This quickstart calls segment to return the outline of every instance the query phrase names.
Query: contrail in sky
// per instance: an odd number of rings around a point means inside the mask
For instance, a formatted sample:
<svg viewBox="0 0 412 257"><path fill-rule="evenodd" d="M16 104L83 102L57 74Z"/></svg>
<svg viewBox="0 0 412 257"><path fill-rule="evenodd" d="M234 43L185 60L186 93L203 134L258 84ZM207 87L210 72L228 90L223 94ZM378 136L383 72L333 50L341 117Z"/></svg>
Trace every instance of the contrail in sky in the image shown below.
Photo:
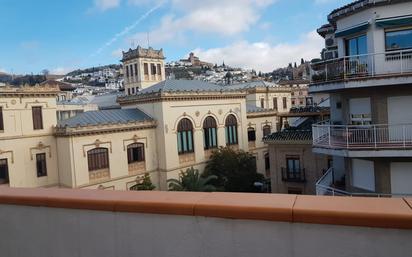
<svg viewBox="0 0 412 257"><path fill-rule="evenodd" d="M137 20L132 24L126 27L120 32L115 35L108 41L98 49L95 53L91 54L90 58L98 55L106 48L110 46L120 38L126 35L137 26L145 19L162 6L166 1L161 1L155 6L149 10L144 14Z"/></svg>

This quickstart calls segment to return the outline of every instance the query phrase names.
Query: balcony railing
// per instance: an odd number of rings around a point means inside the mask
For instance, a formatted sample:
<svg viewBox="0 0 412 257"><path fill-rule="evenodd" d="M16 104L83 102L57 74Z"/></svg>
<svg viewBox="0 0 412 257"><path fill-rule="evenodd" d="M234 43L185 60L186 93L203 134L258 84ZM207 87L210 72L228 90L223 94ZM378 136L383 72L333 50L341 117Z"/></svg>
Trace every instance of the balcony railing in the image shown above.
<svg viewBox="0 0 412 257"><path fill-rule="evenodd" d="M331 168L326 171L326 173L317 181L316 186L316 194L318 195L341 196L364 197L393 197L412 196L411 194L393 194L387 193L365 192L350 192L334 187L335 177L333 168Z"/></svg>
<svg viewBox="0 0 412 257"><path fill-rule="evenodd" d="M395 124L373 125L341 125L317 124L313 126L313 146L318 147L323 147L337 149L399 149L412 148L412 124Z"/></svg>
<svg viewBox="0 0 412 257"><path fill-rule="evenodd" d="M306 181L305 174L305 169L295 169L291 170L286 168L282 168L282 180L288 182L304 182Z"/></svg>
<svg viewBox="0 0 412 257"><path fill-rule="evenodd" d="M382 53L367 54L351 56L312 63L311 76L311 83L320 83L338 81L349 79L354 79L370 77L376 77L392 75L412 74L412 50L404 50L402 51L393 51Z"/></svg>

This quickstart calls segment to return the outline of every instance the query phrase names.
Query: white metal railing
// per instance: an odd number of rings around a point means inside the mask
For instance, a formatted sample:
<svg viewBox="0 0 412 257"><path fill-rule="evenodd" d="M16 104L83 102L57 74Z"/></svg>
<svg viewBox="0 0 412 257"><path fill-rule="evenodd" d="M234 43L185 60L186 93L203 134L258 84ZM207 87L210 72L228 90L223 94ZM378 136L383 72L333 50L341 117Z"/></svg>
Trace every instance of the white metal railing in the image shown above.
<svg viewBox="0 0 412 257"><path fill-rule="evenodd" d="M313 139L313 146L337 149L399 149L412 148L412 124L394 124L372 125L341 125L319 124L312 125Z"/></svg>
<svg viewBox="0 0 412 257"><path fill-rule="evenodd" d="M326 171L326 173L317 181L316 186L316 194L319 195L328 195L329 189L333 183L334 179L333 174L333 168L331 168Z"/></svg>
<svg viewBox="0 0 412 257"><path fill-rule="evenodd" d="M320 62L311 63L311 83L318 83L343 80L348 79L380 76L389 75L398 75L412 73L412 50L403 50L401 51L390 51L382 53L376 53L348 56L341 58L332 59Z"/></svg>
<svg viewBox="0 0 412 257"><path fill-rule="evenodd" d="M326 173L317 181L316 186L316 195L342 196L361 197L395 197L412 196L412 194L392 194L386 193L364 192L350 192L333 187L334 181L334 172L333 168L331 168L326 171Z"/></svg>

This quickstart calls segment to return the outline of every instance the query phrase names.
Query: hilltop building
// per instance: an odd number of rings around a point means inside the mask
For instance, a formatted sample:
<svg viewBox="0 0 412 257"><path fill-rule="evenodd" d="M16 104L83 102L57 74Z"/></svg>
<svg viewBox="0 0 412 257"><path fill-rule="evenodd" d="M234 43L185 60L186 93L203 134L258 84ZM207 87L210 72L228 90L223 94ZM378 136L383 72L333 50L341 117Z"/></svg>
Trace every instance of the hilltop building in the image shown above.
<svg viewBox="0 0 412 257"><path fill-rule="evenodd" d="M180 62L185 64L186 63L190 63L190 66L198 67L202 67L207 66L207 67L211 67L215 66L211 63L205 62L200 60L199 57L195 56L196 55L192 52L188 55L190 56L186 59L181 59Z"/></svg>

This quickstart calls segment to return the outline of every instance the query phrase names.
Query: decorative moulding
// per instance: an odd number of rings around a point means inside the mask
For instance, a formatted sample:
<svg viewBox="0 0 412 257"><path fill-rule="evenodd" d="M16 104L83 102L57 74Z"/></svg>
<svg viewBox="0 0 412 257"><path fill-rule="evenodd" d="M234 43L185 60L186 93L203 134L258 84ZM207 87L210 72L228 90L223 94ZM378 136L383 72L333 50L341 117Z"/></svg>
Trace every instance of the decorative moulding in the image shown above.
<svg viewBox="0 0 412 257"><path fill-rule="evenodd" d="M45 145L41 142L40 141L36 147L34 147L30 148L30 152L31 160L33 160L34 152L42 151L46 149L46 151L47 149L49 153L49 157L50 159L52 157L51 152L51 146L49 145Z"/></svg>

